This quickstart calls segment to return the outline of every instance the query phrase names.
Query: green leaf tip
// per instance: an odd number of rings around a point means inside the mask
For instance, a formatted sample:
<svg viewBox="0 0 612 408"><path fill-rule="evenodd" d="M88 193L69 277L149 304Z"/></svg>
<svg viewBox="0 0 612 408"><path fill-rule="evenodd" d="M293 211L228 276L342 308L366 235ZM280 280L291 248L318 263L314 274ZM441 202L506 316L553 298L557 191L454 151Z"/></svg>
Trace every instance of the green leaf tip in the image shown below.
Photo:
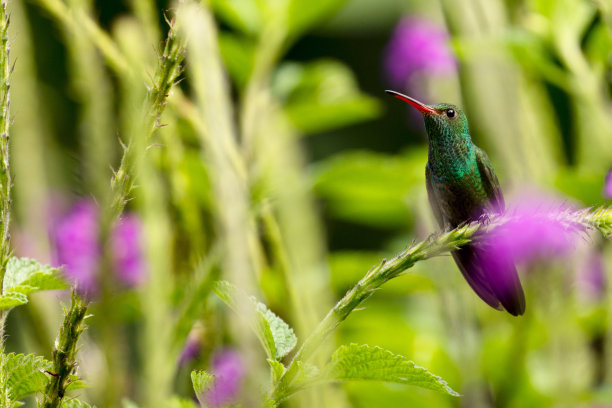
<svg viewBox="0 0 612 408"><path fill-rule="evenodd" d="M95 408L95 406L91 406L91 405L83 401L76 399L65 399L67 400L63 401L61 407L64 408Z"/></svg>
<svg viewBox="0 0 612 408"><path fill-rule="evenodd" d="M13 293L25 295L38 291L47 290L57 290L68 289L69 286L62 277L59 269L46 265L41 264L33 259L12 257L7 261L6 272L3 283L3 292L6 296Z"/></svg>
<svg viewBox="0 0 612 408"><path fill-rule="evenodd" d="M202 397L212 384L215 378L214 376L210 374L203 370L193 370L191 373L191 378L194 391L198 400L204 406L204 402L199 399Z"/></svg>
<svg viewBox="0 0 612 408"><path fill-rule="evenodd" d="M426 369L417 365L412 361L377 346L351 344L339 347L334 353L331 362L324 368L326 379L331 381L340 380L375 380L412 385L433 390L455 396L461 395L449 387L447 383L438 376L431 373Z"/></svg>
<svg viewBox="0 0 612 408"><path fill-rule="evenodd" d="M258 312L265 320L273 338L275 349L274 357L278 360L282 358L290 352L297 345L297 338L292 328L284 321L266 307L263 303L257 302L256 305L256 309Z"/></svg>
<svg viewBox="0 0 612 408"><path fill-rule="evenodd" d="M227 281L220 281L215 284L214 291L220 299L236 312L240 315L238 299L242 298L252 304L257 314L255 331L270 358L278 360L287 355L297 345L297 338L292 328L284 321L269 309L263 303L259 302L253 297L248 297L247 295Z"/></svg>

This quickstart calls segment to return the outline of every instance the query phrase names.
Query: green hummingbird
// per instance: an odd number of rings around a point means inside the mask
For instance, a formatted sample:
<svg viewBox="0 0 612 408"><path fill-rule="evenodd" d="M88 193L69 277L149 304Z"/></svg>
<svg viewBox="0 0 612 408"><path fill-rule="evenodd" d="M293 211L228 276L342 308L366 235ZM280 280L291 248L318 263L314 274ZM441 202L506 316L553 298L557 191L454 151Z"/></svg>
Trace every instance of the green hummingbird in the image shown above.
<svg viewBox="0 0 612 408"><path fill-rule="evenodd" d="M506 207L500 185L491 162L486 153L472 142L466 116L457 106L444 103L433 105L426 105L413 98L388 89L386 92L408 103L422 113L428 138L428 161L426 165L426 184L430 205L438 223L442 229L454 228L465 222L479 219L486 216L487 212L502 213ZM514 316L522 315L525 310L525 298L515 265L509 261L505 261L486 259L486 250L470 244L452 252L452 256L467 282L480 298L492 307L501 310L505 309Z"/></svg>

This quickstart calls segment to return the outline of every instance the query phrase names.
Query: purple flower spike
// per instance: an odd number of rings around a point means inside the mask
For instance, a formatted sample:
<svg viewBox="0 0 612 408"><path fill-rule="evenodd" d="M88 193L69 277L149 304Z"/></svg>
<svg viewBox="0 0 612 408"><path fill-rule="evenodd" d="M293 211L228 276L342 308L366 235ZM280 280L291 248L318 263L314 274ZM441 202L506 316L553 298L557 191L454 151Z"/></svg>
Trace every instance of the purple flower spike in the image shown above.
<svg viewBox="0 0 612 408"><path fill-rule="evenodd" d="M386 51L384 60L385 70L392 84L401 89L407 87L415 74L423 74L435 76L442 76L455 73L457 66L457 62L448 45L448 35L441 27L427 20L416 17L406 17L400 21L395 29Z"/></svg>
<svg viewBox="0 0 612 408"><path fill-rule="evenodd" d="M65 276L76 285L77 289L82 295L93 296L97 291L97 274L101 253L98 242L98 210L95 204L90 201L83 200L76 203L67 214L57 220L52 229L51 234L55 244L54 264L59 266L64 265Z"/></svg>
<svg viewBox="0 0 612 408"><path fill-rule="evenodd" d="M605 183L603 191L603 195L607 198L608 198L612 199L612 168L611 168L608 173L605 180Z"/></svg>
<svg viewBox="0 0 612 408"><path fill-rule="evenodd" d="M213 384L209 389L205 398L208 406L216 408L231 403L236 400L240 392L244 378L245 372L244 364L238 352L231 350L226 350L220 352L213 357L212 371L215 378Z"/></svg>
<svg viewBox="0 0 612 408"><path fill-rule="evenodd" d="M99 265L102 255L102 250L99 238L99 210L96 204L91 200L80 200L66 214L58 218L50 225L50 234L55 246L55 251L53 263L58 266L64 266L65 275L74 284L81 295L95 298L98 290L98 279ZM141 226L140 221L135 215L127 214L121 218L113 230L110 237L110 247L112 251L113 264L117 279L128 287L133 287L142 283L146 278L146 269L140 243L141 235Z"/></svg>
<svg viewBox="0 0 612 408"><path fill-rule="evenodd" d="M495 266L508 261L521 265L529 265L538 260L547 260L567 254L575 248L579 230L571 226L564 217L567 212L567 206L558 201L543 197L529 197L508 210L501 219L500 225L493 228L484 235L481 242L481 258L487 267L495 269Z"/></svg>
<svg viewBox="0 0 612 408"><path fill-rule="evenodd" d="M129 287L134 287L143 283L146 278L146 272L141 245L141 234L142 226L139 218L132 214L127 214L121 218L119 222L114 229L112 236L112 246L114 263L118 279Z"/></svg>

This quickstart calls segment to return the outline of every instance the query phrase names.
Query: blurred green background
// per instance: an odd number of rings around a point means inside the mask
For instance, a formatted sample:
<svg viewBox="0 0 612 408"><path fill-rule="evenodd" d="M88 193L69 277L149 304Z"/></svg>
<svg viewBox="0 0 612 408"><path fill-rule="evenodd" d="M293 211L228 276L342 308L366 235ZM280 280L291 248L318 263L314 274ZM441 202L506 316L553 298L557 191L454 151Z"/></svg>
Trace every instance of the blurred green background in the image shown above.
<svg viewBox="0 0 612 408"><path fill-rule="evenodd" d="M605 177L612 164L612 4L605 0L448 1L370 0L288 1L210 0L219 32L219 47L229 79L239 145L248 187L246 206L258 255L251 258L254 286L245 287L293 326L302 341L325 312L381 258L387 258L437 230L425 194L426 137L420 117L382 91L391 88L414 96L426 103L451 102L466 110L474 142L489 153L507 196L527 190L546 191L578 206L603 206ZM518 318L490 309L472 293L449 256L418 263L408 275L389 282L341 325L333 342L377 345L405 356L443 378L464 396L455 398L404 385L364 382L327 386L320 395L298 396L286 406L321 406L508 407L612 407L612 302L606 281L612 266L611 247L596 235L585 239L570 258L538 264L520 272L527 294L527 315ZM16 64L11 89L13 164L15 183L13 238L17 253L50 262L54 256L48 217L66 211L80 196L98 199L118 162L130 102L125 97L122 75L96 41L86 21L96 21L127 57L131 50L121 40L131 23L141 35L136 54L145 56L145 71L152 77L156 53L167 30L162 9L171 18L174 6L164 1L112 0L29 0L11 3L11 55ZM166 312L175 317L200 272L232 278L225 268L203 266L219 251L218 208L226 205L215 190L215 167L188 107L172 95L153 149L162 192L160 200L168 224ZM147 314L146 287L106 293L108 300L92 303L89 335L82 341L80 373L91 386L78 392L99 406L117 406L123 397L143 402L148 391L138 378L147 351L142 342L143 318ZM173 364L190 331L202 349L196 360L168 371L173 394L190 397L189 369L206 368L212 351L236 343L232 314L207 291L165 361ZM42 295L26 307L9 315L8 350L48 355L62 309ZM416 47L400 50L390 44L406 33L397 28L402 21L423 21L449 38L426 32ZM455 67L437 73L435 52L428 60L432 48L440 47L457 61ZM178 85L181 95L197 100L187 51L185 80ZM596 288L579 284L595 272L604 274ZM407 72L403 83L389 73L389 64ZM141 213L143 207L130 201L128 209ZM288 14L275 11L288 2ZM412 58L414 67L402 68Z"/></svg>

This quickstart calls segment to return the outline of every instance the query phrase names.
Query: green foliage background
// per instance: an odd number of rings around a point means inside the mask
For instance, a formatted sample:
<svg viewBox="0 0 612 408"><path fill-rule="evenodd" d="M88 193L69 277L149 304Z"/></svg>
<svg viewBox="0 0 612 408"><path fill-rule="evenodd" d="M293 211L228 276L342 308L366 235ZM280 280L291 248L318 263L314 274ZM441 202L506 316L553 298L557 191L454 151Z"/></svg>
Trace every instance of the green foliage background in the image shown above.
<svg viewBox="0 0 612 408"><path fill-rule="evenodd" d="M48 263L52 252L48 229L50 204L89 196L109 210L101 221L103 235L124 203L113 201L118 190L128 195L127 209L139 212L144 222L150 276L146 286L129 291L114 282L108 264L101 267L102 298L90 305L87 330L80 341L78 373L87 385L72 394L99 406L191 406L193 370L208 370L212 351L230 345L242 351L249 366L245 390L251 405L269 376L265 353L241 316L270 334L263 339L274 374L285 372L276 360L291 361L275 346L274 329L287 321L301 343L327 312L371 267L436 231L426 199L424 177L427 149L423 128L408 115L406 107L382 94L388 84L382 71L382 56L394 26L403 14L418 14L447 27L460 67L458 76L427 82L428 102L447 101L465 107L475 142L489 153L506 192L535 188L558 193L581 206L605 205L602 191L605 175L612 164L612 6L605 0L446 1L352 0L208 0L215 24L204 24L198 13L174 14L183 6L159 0L9 0L11 56L16 65L11 76L11 147L14 178L13 243L16 252ZM608 277L612 268L610 245L595 235L568 260L557 260L522 272L528 303L526 316L518 318L490 309L470 291L448 256L420 262L405 276L388 282L342 324L295 380L318 385L282 403L287 406L549 407L612 406L611 298L606 286L602 297L586 297L577 290L576 272L592 251L602 255ZM63 313L55 295L35 294L27 304L12 311L7 323L7 351L45 356L48 360ZM169 92L167 102L148 99L169 26L163 17L177 20L176 35L186 41L184 80ZM342 363L353 348L354 355L371 356L388 370L378 377L390 382L331 382L325 378L362 378ZM401 384L413 368L410 359L444 379L461 397ZM263 303L253 309L250 298L233 302L234 313L213 290L218 279L228 280ZM203 349L199 358L182 368L176 363L187 338L197 338ZM151 137L141 119L150 101L157 126ZM124 143L129 146L125 168L121 163ZM206 374L193 374L205 389ZM316 365L321 372L307 374Z"/></svg>

